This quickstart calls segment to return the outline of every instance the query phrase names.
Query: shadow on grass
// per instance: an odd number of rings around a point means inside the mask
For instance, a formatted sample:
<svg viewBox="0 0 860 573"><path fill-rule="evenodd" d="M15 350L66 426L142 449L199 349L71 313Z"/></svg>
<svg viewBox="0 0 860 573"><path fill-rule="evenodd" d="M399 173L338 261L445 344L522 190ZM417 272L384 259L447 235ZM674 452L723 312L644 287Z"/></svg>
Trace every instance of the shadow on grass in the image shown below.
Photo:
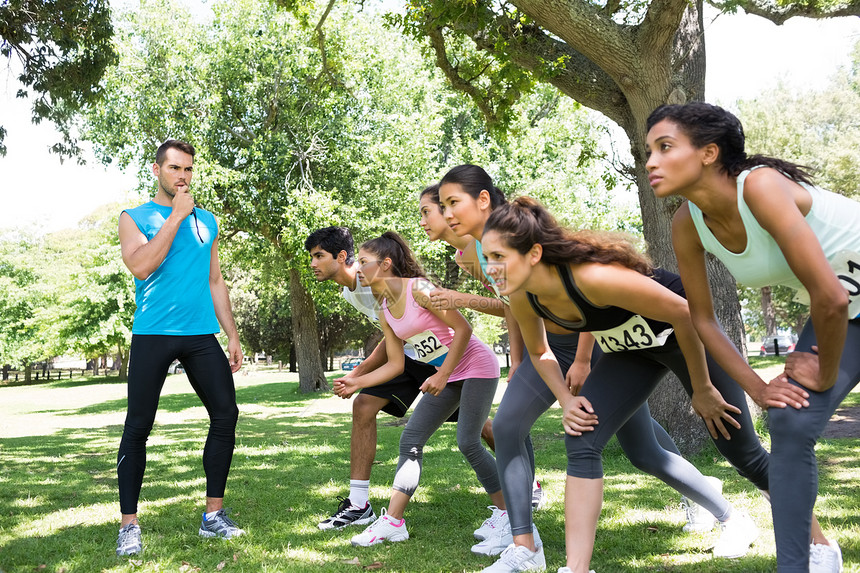
<svg viewBox="0 0 860 573"><path fill-rule="evenodd" d="M118 518L115 466L121 427L67 429L50 436L3 439L0 450L0 569L6 573L35 571L43 564L46 571L160 571L199 570L249 571L356 571L355 558L363 567L378 561L386 571L478 571L494 560L471 554L472 532L488 514L489 500L456 446L456 425L444 424L426 446L422 484L407 510L409 542L354 549L348 539L362 528L320 532L316 525L337 507L336 495L347 495L351 423L350 414L319 414L303 418L277 411L240 415L236 447L225 502L248 535L229 542L200 539L196 534L206 488L201 459L208 420L156 424L149 442L147 471L141 497L141 521L144 531L145 554L132 560L114 557ZM773 555L757 553L736 561L712 560L708 551L716 533L691 538L680 530L676 493L654 479L635 472L614 440L605 451L606 499L593 562L596 571L671 571L689 573L728 571L766 572L775 569ZM534 515L544 543L549 571L564 564L563 488L566 457L557 411L541 418L532 433L539 472L550 500L547 508ZM860 452L851 440L828 440L819 446L825 527L836 531L859 531L860 501L852 468L860 467ZM378 513L386 505L397 460L401 427L387 424L392 418L381 415L378 430L379 445L372 477L371 499ZM238 388L239 402L282 408L307 406L324 394L300 395L294 383L267 383ZM723 478L730 498L744 492L761 504L753 487L736 475L711 447L693 461L705 473ZM190 393L164 396L160 409L175 412L200 405L197 396ZM110 400L76 413L124 412L125 401ZM849 539L843 546L846 562L858 562L860 547Z"/></svg>

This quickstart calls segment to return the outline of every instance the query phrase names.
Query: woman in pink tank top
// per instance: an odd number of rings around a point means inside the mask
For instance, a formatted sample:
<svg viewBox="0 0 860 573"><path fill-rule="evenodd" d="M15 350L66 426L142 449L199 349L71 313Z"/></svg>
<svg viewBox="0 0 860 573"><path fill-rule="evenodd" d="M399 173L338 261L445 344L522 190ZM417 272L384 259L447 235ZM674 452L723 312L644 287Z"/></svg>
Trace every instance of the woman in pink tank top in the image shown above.
<svg viewBox="0 0 860 573"><path fill-rule="evenodd" d="M433 434L458 408L457 437L458 447L472 467L494 505L504 509L504 501L494 458L481 443L481 429L491 408L499 376L498 360L491 350L473 335L471 327L458 310L437 310L432 308L427 294L433 287L402 238L394 232L387 232L380 237L365 243L358 252L359 271L357 276L363 285L368 285L382 301L380 324L384 333L388 362L372 372L352 379L336 388L338 394L345 394L389 380L403 369L403 343L413 344L419 360L437 366L437 372L420 387L424 395L414 409L401 437L400 455L389 506L364 532L352 538L353 545L368 546L387 540L394 542L408 539L403 513L419 482L423 460L423 446Z"/></svg>

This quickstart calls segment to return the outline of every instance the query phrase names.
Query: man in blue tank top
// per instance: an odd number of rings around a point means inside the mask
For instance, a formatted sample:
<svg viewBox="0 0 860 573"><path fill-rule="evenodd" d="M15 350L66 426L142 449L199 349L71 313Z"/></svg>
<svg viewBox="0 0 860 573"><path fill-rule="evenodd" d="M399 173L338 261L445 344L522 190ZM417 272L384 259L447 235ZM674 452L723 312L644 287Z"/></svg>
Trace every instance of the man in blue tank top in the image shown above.
<svg viewBox="0 0 860 573"><path fill-rule="evenodd" d="M127 415L117 459L117 469L122 519L116 555L130 555L142 552L141 532L137 518L138 504L146 463L146 442L152 427L169 364L178 359L184 366L190 382L206 408L210 418L210 427L203 454L203 464L207 482L206 507L198 533L202 536L231 538L245 533L225 514L223 498L233 452L238 411L232 374L240 368L243 358L226 285L221 274L217 245L218 225L212 214L195 206L189 187L192 178L195 149L189 143L169 139L158 148L152 170L157 179L157 192L152 201L121 213L119 224L119 235L123 261L135 277L137 311L134 317L129 369ZM227 357L214 335L220 332L219 323L228 337Z"/></svg>

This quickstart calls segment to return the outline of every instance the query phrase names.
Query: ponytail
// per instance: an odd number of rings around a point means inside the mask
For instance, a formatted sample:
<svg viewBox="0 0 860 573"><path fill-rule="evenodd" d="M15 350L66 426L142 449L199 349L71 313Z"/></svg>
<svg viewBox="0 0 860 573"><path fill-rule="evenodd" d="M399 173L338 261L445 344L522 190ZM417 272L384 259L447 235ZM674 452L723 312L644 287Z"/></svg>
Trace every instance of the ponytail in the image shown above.
<svg viewBox="0 0 860 573"><path fill-rule="evenodd" d="M385 231L380 237L367 241L361 245L361 249L372 252L382 260L389 258L392 262L391 269L395 276L406 278L425 277L425 273L405 241L400 235L393 231Z"/></svg>
<svg viewBox="0 0 860 573"><path fill-rule="evenodd" d="M542 246L542 261L550 266L593 262L605 264L616 263L646 275L650 275L653 267L649 259L635 248L629 238L623 234L588 230L572 231L562 227L543 205L529 197L518 197L513 201L494 210L484 226L484 234L491 230L498 232L509 246L521 254L526 254L536 243Z"/></svg>

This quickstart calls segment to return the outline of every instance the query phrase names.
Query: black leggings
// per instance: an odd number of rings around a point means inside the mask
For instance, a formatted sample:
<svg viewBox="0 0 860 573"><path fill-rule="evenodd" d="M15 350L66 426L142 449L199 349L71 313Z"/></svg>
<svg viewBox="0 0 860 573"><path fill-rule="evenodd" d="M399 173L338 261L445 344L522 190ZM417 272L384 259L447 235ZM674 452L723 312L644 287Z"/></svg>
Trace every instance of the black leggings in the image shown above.
<svg viewBox="0 0 860 573"><path fill-rule="evenodd" d="M601 452L612 435L622 427L627 419L643 405L662 379L670 370L676 374L688 395L692 395L692 386L686 362L674 335L660 348L604 354L595 364L581 392L591 403L600 423L593 432L585 432L580 436L566 436L568 455L568 476L593 479L603 477ZM727 402L739 408L742 414L730 414L742 424L740 429L727 425L732 440L727 440L721 436L713 441L720 452L740 474L761 490L768 490L768 453L762 446L754 428L744 392L737 383L708 356L707 363L711 381Z"/></svg>
<svg viewBox="0 0 860 573"><path fill-rule="evenodd" d="M163 335L140 335L134 334L131 341L128 389L128 409L117 460L117 468L121 514L136 514L146 463L146 441L151 431L168 368L174 359L179 359L185 368L189 381L206 408L210 418L210 426L203 454L203 466L207 481L207 497L223 498L233 453L238 412L232 374L226 355L214 335L175 336Z"/></svg>

